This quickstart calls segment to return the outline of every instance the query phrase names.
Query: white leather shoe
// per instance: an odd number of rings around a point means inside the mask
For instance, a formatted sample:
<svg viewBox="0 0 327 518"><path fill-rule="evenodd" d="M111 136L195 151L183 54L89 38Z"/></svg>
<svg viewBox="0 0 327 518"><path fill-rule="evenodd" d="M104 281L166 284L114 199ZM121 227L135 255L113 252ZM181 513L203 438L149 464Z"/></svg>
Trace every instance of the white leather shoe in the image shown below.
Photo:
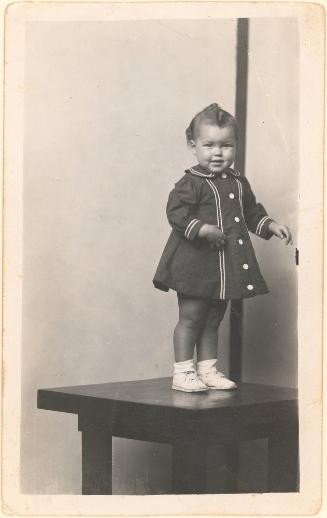
<svg viewBox="0 0 327 518"><path fill-rule="evenodd" d="M173 376L173 380L172 389L187 392L195 392L206 391L208 390L208 386L202 382L195 370L191 370L176 374Z"/></svg>
<svg viewBox="0 0 327 518"><path fill-rule="evenodd" d="M212 372L204 374L199 374L200 379L207 387L211 389L222 390L229 390L237 388L237 384L228 379L220 372L216 371L217 372Z"/></svg>

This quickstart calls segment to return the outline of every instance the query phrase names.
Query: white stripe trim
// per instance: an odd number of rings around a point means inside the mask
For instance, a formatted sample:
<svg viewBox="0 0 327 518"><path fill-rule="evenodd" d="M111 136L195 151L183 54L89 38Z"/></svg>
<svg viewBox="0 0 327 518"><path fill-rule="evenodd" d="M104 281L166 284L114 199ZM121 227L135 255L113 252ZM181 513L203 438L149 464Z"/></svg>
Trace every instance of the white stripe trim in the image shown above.
<svg viewBox="0 0 327 518"><path fill-rule="evenodd" d="M210 180L207 180L207 181L210 185L212 189L215 194L216 203L217 207L217 223L223 233L223 224L221 210L221 205L219 192L217 188L214 183Z"/></svg>
<svg viewBox="0 0 327 518"><path fill-rule="evenodd" d="M223 255L224 255L220 249L219 254L219 259L220 277L220 282L221 280L220 289L220 299L223 299L224 297L224 266Z"/></svg>
<svg viewBox="0 0 327 518"><path fill-rule="evenodd" d="M215 176L215 174L211 173L206 174L199 172L192 168L190 168L190 172L194 175L205 178L214 178Z"/></svg>
<svg viewBox="0 0 327 518"><path fill-rule="evenodd" d="M223 233L223 225L221 209L221 205L219 192L217 188L211 180L207 179L207 182L211 188L214 194L216 206L217 220L218 227L219 227ZM220 249L219 254L219 258L220 280L220 298L223 299L225 298L225 260L224 251Z"/></svg>
<svg viewBox="0 0 327 518"><path fill-rule="evenodd" d="M209 180L207 178L207 182L211 188L214 194L215 199L216 209L217 224L220 228L220 217L218 205L218 201L217 196L218 192L216 192L214 184Z"/></svg>
<svg viewBox="0 0 327 518"><path fill-rule="evenodd" d="M223 267L224 276L224 280L222 294L222 299L226 298L225 297L225 291L226 283L225 276L226 278L225 261L225 256L224 251L222 251Z"/></svg>
<svg viewBox="0 0 327 518"><path fill-rule="evenodd" d="M264 216L259 222L256 229L256 234L260 235L262 228L262 227L266 220L270 219L269 218L268 216Z"/></svg>
<svg viewBox="0 0 327 518"><path fill-rule="evenodd" d="M189 239L190 234L192 230L192 229L199 220L197 219L193 219L188 225L185 231L185 237Z"/></svg>
<svg viewBox="0 0 327 518"><path fill-rule="evenodd" d="M242 184L239 180L235 178L236 183L237 181L239 196L239 202L241 210L241 212L244 220L243 203L243 199L242 201L243 195L243 191Z"/></svg>

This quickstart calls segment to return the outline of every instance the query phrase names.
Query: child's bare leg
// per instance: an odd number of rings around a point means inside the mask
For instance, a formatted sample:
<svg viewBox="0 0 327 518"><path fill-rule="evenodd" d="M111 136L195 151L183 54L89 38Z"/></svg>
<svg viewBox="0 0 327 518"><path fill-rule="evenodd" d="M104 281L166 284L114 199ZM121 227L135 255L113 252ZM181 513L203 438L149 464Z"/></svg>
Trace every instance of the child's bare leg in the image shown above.
<svg viewBox="0 0 327 518"><path fill-rule="evenodd" d="M182 362L193 358L195 345L199 334L204 324L210 306L207 301L200 299L178 294L179 314L179 319L174 332L174 344L175 362Z"/></svg>
<svg viewBox="0 0 327 518"><path fill-rule="evenodd" d="M228 379L217 369L218 351L218 334L219 326L225 314L227 307L227 301L220 301L212 304L208 313L203 327L197 341L197 372L200 379L209 389L228 390L236 388L236 384L232 381Z"/></svg>
<svg viewBox="0 0 327 518"><path fill-rule="evenodd" d="M217 358L218 350L218 332L220 324L225 314L228 303L227 301L222 300L217 302L212 303L209 308L200 334L197 339L197 360L200 361Z"/></svg>

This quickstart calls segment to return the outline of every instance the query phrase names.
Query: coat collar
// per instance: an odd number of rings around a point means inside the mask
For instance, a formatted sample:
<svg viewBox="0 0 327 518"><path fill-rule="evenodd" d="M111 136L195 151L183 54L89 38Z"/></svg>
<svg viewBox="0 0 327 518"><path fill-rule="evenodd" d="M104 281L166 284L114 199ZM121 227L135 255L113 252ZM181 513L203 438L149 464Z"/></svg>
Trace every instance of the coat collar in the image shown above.
<svg viewBox="0 0 327 518"><path fill-rule="evenodd" d="M209 179L215 178L217 176L221 176L221 173L217 174L213 173L208 173L204 168L199 165L190 168L185 171L185 172L193 175L196 176ZM240 172L231 168L229 168L224 172L226 172L233 175L234 176L240 176Z"/></svg>

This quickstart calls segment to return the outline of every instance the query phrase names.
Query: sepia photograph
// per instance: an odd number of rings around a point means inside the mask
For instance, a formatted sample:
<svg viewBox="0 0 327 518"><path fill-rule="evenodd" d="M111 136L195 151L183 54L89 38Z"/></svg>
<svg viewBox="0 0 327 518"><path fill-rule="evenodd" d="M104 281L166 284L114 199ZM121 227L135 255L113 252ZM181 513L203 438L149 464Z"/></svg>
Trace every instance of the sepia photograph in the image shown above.
<svg viewBox="0 0 327 518"><path fill-rule="evenodd" d="M3 501L6 509L21 515L200 514L307 514L319 511L321 496L322 162L323 110L323 50L324 10L319 4L255 2L39 2L9 4L5 13L4 152L4 276Z"/></svg>

